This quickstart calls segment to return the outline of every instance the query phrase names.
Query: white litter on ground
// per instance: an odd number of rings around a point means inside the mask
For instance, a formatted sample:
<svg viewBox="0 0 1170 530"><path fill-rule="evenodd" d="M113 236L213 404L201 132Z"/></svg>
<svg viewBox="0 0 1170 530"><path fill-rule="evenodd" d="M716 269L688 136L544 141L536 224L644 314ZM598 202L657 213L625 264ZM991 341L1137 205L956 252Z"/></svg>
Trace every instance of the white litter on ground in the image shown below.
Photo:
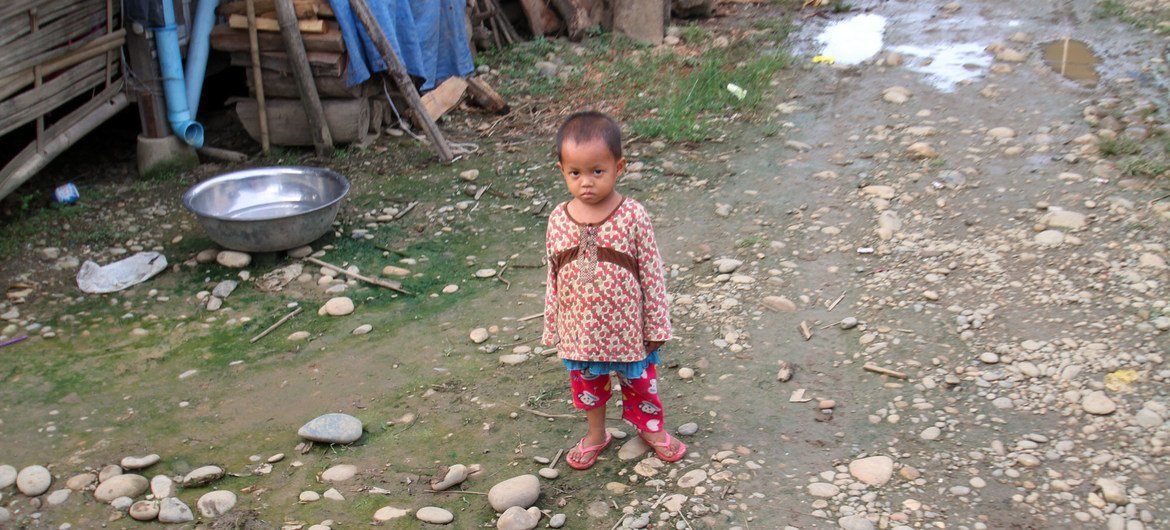
<svg viewBox="0 0 1170 530"><path fill-rule="evenodd" d="M892 47L893 51L917 58L906 62L906 68L924 74L927 82L943 92L952 92L959 83L982 77L993 62L993 57L985 51L986 45L979 43L965 43L959 44L943 43L930 46L913 46L909 45Z"/></svg>
<svg viewBox="0 0 1170 530"><path fill-rule="evenodd" d="M884 31L888 20L884 17L872 14L862 14L828 25L816 40L825 45L820 55L833 58L837 64L852 65L858 64L875 55L882 49Z"/></svg>

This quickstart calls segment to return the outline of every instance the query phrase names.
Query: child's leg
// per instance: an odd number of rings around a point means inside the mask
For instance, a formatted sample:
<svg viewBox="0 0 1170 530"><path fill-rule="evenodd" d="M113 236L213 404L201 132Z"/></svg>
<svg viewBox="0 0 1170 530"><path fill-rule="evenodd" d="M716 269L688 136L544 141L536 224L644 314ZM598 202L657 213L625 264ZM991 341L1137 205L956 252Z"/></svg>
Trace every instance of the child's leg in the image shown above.
<svg viewBox="0 0 1170 530"><path fill-rule="evenodd" d="M643 439L651 443L662 443L668 438L665 430L663 409L662 404L658 396L656 366L651 363L639 378L631 379L623 378L621 386L623 397L623 418L633 424L639 431ZM681 443L671 437L671 442L668 447L659 449L663 456L670 457L680 450Z"/></svg>
<svg viewBox="0 0 1170 530"><path fill-rule="evenodd" d="M595 376L575 370L569 372L574 404L576 408L585 410L588 423L588 431L582 440L581 447L593 447L604 443L606 434L605 429L605 421L606 405L611 396L611 383L609 375ZM575 462L581 463L590 460L596 451L580 453L575 445L569 452L567 458Z"/></svg>

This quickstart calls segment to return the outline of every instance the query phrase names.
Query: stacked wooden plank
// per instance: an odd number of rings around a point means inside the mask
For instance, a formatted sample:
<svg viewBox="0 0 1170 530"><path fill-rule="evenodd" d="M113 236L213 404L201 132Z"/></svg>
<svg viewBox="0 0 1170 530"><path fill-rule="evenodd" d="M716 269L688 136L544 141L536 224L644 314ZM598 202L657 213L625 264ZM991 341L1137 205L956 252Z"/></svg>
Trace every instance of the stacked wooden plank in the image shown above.
<svg viewBox="0 0 1170 530"><path fill-rule="evenodd" d="M380 89L371 83L350 87L346 86L347 56L341 32L327 0L292 0L313 80L322 103L333 141L338 144L363 143L378 132L380 126L384 97ZM271 143L275 145L314 145L285 44L281 37L273 0L253 0L258 34L260 80L265 98ZM212 30L211 43L213 48L230 54L231 64L245 68L248 84L253 98L237 103L237 113L244 127L253 138L259 139L259 103L255 100L257 80L253 70L245 0L233 0L220 5L216 13L228 20Z"/></svg>
<svg viewBox="0 0 1170 530"><path fill-rule="evenodd" d="M0 7L0 137L35 120L38 144L50 140L45 136L46 115L84 94L112 87L120 82L118 49L124 42L124 32L115 25L118 20L120 3L107 0L6 0Z"/></svg>

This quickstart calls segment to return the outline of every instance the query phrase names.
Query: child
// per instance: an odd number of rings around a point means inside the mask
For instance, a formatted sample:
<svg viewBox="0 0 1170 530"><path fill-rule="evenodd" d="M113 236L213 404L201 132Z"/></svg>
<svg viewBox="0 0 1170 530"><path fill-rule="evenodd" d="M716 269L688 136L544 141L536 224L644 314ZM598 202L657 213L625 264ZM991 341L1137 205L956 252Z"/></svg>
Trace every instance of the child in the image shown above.
<svg viewBox="0 0 1170 530"><path fill-rule="evenodd" d="M611 395L610 371L617 372L621 385L624 418L638 429L640 437L652 447L660 459L669 462L681 460L687 447L664 430L662 405L657 395L656 367L659 347L670 338L671 330L667 306L663 262L657 248L650 218L642 204L615 191L615 186L627 163L622 154L620 127L612 118L597 112L579 112L567 118L556 135L557 166L573 199L557 206L549 217L546 244L549 268L546 294L543 344L559 347L559 356L568 369L575 407L586 411L588 432L565 458L573 469L589 469L613 439L605 429L606 404Z"/></svg>

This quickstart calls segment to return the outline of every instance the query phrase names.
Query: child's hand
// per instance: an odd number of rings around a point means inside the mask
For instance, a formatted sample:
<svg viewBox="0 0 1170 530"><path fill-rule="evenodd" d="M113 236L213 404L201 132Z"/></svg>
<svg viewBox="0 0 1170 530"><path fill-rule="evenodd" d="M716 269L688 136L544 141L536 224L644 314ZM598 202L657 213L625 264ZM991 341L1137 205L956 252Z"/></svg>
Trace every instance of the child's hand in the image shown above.
<svg viewBox="0 0 1170 530"><path fill-rule="evenodd" d="M647 354L651 353L660 348L664 343L664 341L644 341L645 348Z"/></svg>

